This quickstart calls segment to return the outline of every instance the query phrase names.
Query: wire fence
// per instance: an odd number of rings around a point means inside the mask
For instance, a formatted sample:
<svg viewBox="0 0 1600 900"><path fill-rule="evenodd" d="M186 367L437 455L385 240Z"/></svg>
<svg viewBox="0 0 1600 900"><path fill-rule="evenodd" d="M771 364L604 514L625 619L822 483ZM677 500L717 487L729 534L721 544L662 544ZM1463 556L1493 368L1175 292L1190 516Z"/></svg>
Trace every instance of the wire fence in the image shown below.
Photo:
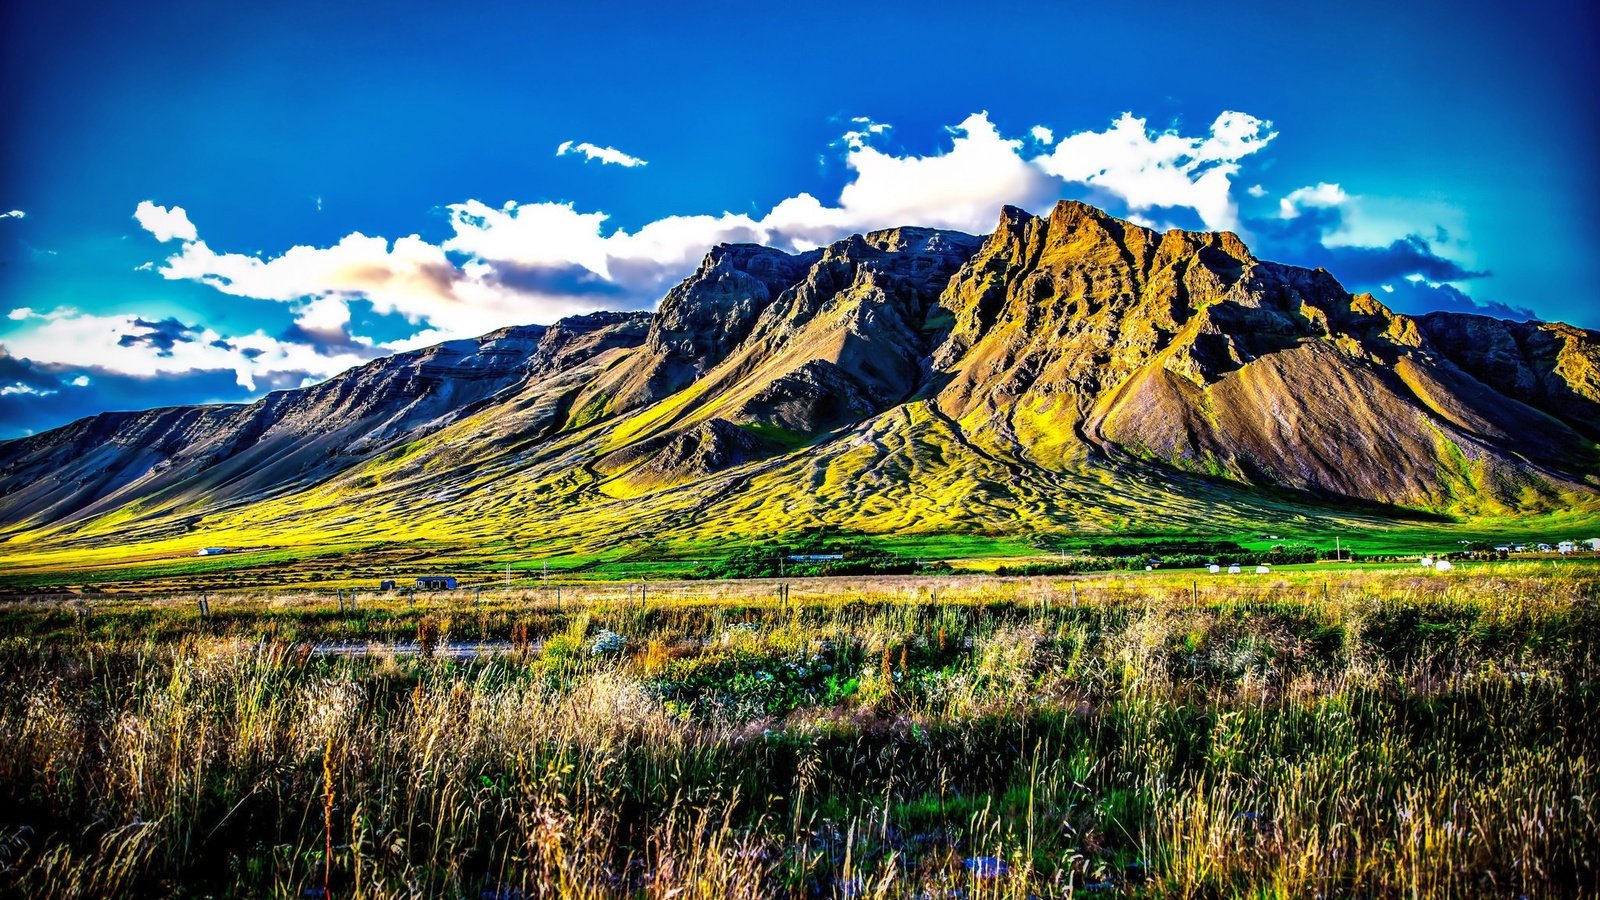
<svg viewBox="0 0 1600 900"><path fill-rule="evenodd" d="M1549 578L1534 576L1435 574L1386 570L1344 578L1285 577L1253 574L1140 577L1138 573L1064 576L1011 576L963 574L700 581L550 581L531 586L475 585L435 590L407 586L387 590L342 588L275 592L261 589L99 594L37 593L0 599L0 605L61 605L87 612L100 608L190 606L201 619L231 612L321 612L352 616L370 611L486 609L571 610L652 610L672 607L727 606L785 610L815 607L972 606L1062 608L1149 605L1244 609L1341 603L1373 599L1421 602L1481 601L1485 589L1509 598L1545 595L1553 589ZM1561 590L1594 599L1600 578L1569 578Z"/></svg>

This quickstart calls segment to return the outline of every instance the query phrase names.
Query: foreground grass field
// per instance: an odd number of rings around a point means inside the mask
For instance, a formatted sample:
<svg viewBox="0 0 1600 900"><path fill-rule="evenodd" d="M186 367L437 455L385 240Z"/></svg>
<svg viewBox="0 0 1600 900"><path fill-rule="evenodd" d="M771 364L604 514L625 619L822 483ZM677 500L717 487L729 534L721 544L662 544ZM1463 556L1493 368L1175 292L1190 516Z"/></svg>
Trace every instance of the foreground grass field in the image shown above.
<svg viewBox="0 0 1600 900"><path fill-rule="evenodd" d="M1600 585L1592 566L1484 563L1444 576L1397 569L1310 571L1211 581L1147 574L1067 579L956 577L653 586L644 597L622 587L360 599L342 612L326 594L242 594L169 600L15 601L0 608L0 892L31 896L511 897L984 896L1586 896L1600 890Z"/></svg>

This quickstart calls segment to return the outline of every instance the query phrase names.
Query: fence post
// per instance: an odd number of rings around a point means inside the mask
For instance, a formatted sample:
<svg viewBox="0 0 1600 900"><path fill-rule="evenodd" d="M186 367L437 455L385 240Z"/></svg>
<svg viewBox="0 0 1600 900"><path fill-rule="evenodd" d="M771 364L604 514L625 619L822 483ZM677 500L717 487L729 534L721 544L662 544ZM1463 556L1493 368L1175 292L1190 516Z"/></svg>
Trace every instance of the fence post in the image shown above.
<svg viewBox="0 0 1600 900"><path fill-rule="evenodd" d="M345 604L342 589L336 589L336 597L340 614L345 614Z"/></svg>

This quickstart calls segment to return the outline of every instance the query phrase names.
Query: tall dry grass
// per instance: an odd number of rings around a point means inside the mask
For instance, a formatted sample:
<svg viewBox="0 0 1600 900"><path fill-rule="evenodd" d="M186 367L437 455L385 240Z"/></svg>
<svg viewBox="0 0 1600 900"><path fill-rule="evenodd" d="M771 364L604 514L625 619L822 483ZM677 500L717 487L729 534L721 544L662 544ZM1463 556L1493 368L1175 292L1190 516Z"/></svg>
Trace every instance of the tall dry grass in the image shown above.
<svg viewBox="0 0 1600 900"><path fill-rule="evenodd" d="M50 607L11 606L0 620L0 884L27 896L521 897L990 896L1567 896L1600 890L1596 601L1593 583L1557 575L1489 574L1446 582L1385 575L1331 589L1287 579L1247 592L1142 578L1033 583L1030 600L1012 583L885 593L855 587L814 603L680 602L642 610L606 605L367 606L354 621L260 598L197 621L182 604L97 609L88 623L61 625ZM319 657L306 642L355 636L415 643L423 616L452 620L435 640L514 638L509 651L465 659L386 650L367 657ZM604 650L603 630L627 638L621 652Z"/></svg>

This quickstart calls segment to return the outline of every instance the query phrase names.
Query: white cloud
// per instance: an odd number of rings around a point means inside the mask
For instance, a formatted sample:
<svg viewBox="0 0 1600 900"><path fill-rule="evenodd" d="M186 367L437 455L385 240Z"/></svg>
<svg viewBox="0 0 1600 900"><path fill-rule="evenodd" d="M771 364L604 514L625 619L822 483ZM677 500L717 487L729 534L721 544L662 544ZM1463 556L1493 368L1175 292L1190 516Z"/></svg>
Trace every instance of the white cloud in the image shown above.
<svg viewBox="0 0 1600 900"><path fill-rule="evenodd" d="M1317 185L1298 188L1280 199L1280 219L1295 219L1305 208L1328 208L1341 206L1350 200L1350 196L1336 183L1319 182Z"/></svg>
<svg viewBox="0 0 1600 900"><path fill-rule="evenodd" d="M33 310L28 307L18 307L7 312L7 319L14 321L22 321L34 315Z"/></svg>
<svg viewBox="0 0 1600 900"><path fill-rule="evenodd" d="M1259 183L1248 188L1246 192L1248 195L1254 198L1259 198L1263 197L1268 193L1264 186Z"/></svg>
<svg viewBox="0 0 1600 900"><path fill-rule="evenodd" d="M1061 139L1050 155L1039 160L1042 169L1063 179L1101 189L1123 201L1134 214L1169 206L1193 209L1209 229L1237 229L1238 210L1231 196L1231 180L1239 171L1238 160L1262 150L1276 135L1269 122L1241 112L1227 111L1217 116L1207 137L1185 137L1173 130L1151 133L1145 120L1126 112L1104 132L1080 132Z"/></svg>
<svg viewBox="0 0 1600 900"><path fill-rule="evenodd" d="M176 239L187 242L197 240L197 231L182 207L174 206L169 209L145 200L137 205L134 217L144 229L148 231L160 242L167 242Z"/></svg>
<svg viewBox="0 0 1600 900"><path fill-rule="evenodd" d="M417 340L437 341L589 310L651 306L717 242L756 242L791 250L814 248L856 232L907 224L988 233L1004 203L1042 212L1077 181L1122 199L1132 211L1188 207L1217 227L1233 226L1235 213L1229 190L1238 159L1257 151L1273 137L1268 123L1242 113L1222 113L1204 138L1147 130L1144 121L1125 114L1106 130L1068 135L1049 154L1033 155L1048 129L1040 126L1023 138L1005 137L982 111L949 128L949 144L928 156L899 155L871 146L867 139L891 127L859 116L845 138L844 164L851 175L833 203L799 192L762 214L726 213L661 217L631 230L611 227L607 213L580 209L571 203L486 203L474 198L446 206L453 235L435 244L415 235L394 240L354 233L327 247L297 246L268 257L215 251L196 235L182 210L140 204L139 217L159 237L184 236L184 245L158 267L165 278L199 281L227 294L291 304L302 330L328 336L349 329L351 301L364 300L379 314L395 313L420 326ZM588 154L583 145L567 141L559 152ZM410 346L412 338L384 346Z"/></svg>
<svg viewBox="0 0 1600 900"><path fill-rule="evenodd" d="M1054 144L1054 135L1051 129L1042 125L1035 125L1030 130L1031 136L1037 141L1046 145Z"/></svg>
<svg viewBox="0 0 1600 900"><path fill-rule="evenodd" d="M874 121L870 117L860 116L851 119L852 124L859 126L844 133L841 139L844 145L851 150L858 150L865 146L872 136L885 134L891 129L891 125Z"/></svg>
<svg viewBox="0 0 1600 900"><path fill-rule="evenodd" d="M23 210L17 209L13 209L0 214L0 219L21 219L25 218L27 214Z"/></svg>
<svg viewBox="0 0 1600 900"><path fill-rule="evenodd" d="M216 253L201 239L185 244L180 252L168 258L159 269L164 278L200 281L230 295L298 304L319 299L366 299L378 314L397 314L411 322L444 325L457 335L477 334L520 321L545 321L556 315L592 309L593 305L560 302L562 298L544 297L497 285L494 270L471 263L456 265L442 248L413 235L393 241L353 232L331 247L296 246L276 257L265 258L239 253ZM326 318L336 307L329 303L311 304L312 316Z"/></svg>
<svg viewBox="0 0 1600 900"><path fill-rule="evenodd" d="M569 140L558 145L556 156L560 156L572 153L582 154L588 160L598 160L603 164L613 164L628 168L638 167L648 165L647 161L614 148L596 145L588 142L575 143Z"/></svg>
<svg viewBox="0 0 1600 900"><path fill-rule="evenodd" d="M96 315L61 310L46 316L40 326L6 335L5 346L15 356L50 365L103 370L136 377L176 375L202 371L233 371L238 385L254 391L257 379L274 375L307 373L323 378L362 363L375 354L339 353L325 355L309 344L285 342L258 331L249 335L226 337L207 327L183 328L183 334L170 342L159 341L163 336L171 337L175 322L151 322L130 314Z"/></svg>
<svg viewBox="0 0 1600 900"><path fill-rule="evenodd" d="M59 392L49 389L42 389L20 382L0 387L0 396L23 395L40 396L40 397L53 395Z"/></svg>
<svg viewBox="0 0 1600 900"><path fill-rule="evenodd" d="M73 387L88 387L91 383L91 379L85 375L78 375L69 382Z"/></svg>

